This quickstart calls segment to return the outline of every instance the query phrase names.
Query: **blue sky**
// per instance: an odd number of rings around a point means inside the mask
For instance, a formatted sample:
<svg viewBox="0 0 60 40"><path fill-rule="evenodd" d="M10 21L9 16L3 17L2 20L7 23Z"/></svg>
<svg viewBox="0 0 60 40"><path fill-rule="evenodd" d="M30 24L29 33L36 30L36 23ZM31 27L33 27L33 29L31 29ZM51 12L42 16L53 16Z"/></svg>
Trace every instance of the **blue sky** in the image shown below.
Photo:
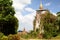
<svg viewBox="0 0 60 40"><path fill-rule="evenodd" d="M19 26L18 30L23 30L25 27L26 31L33 30L33 21L36 14L36 10L38 10L40 5L40 0L13 0L13 6L15 9L16 14L14 15L18 18L19 22ZM44 9L48 9L49 11L55 15L56 15L56 13L60 11L60 0L42 0L43 5Z"/></svg>
<svg viewBox="0 0 60 40"><path fill-rule="evenodd" d="M60 7L59 9L60 5L60 0L42 0L43 6L44 8L52 11L52 12L56 12L60 11ZM28 7L30 7L35 10L39 9L40 4L40 0L32 0L32 1L31 5L28 5Z"/></svg>

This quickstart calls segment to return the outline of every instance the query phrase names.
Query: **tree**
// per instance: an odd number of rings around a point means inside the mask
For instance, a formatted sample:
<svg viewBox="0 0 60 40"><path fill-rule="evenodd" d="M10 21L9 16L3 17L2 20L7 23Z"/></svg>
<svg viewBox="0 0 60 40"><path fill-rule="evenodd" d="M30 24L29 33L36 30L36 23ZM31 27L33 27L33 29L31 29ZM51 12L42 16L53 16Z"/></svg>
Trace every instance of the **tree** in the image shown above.
<svg viewBox="0 0 60 40"><path fill-rule="evenodd" d="M59 27L59 34L60 32L60 12L57 12L57 24Z"/></svg>
<svg viewBox="0 0 60 40"><path fill-rule="evenodd" d="M44 28L44 37L46 38L55 37L57 34L57 30L58 30L56 25L56 21L57 17L56 16L52 14L48 11L49 12L45 12L47 13L41 15L42 19L41 17L41 23L43 24Z"/></svg>
<svg viewBox="0 0 60 40"><path fill-rule="evenodd" d="M12 6L12 0L0 0L0 32L4 33L5 35L14 34L17 32L18 25L18 21L16 17L14 16L15 12L14 8Z"/></svg>

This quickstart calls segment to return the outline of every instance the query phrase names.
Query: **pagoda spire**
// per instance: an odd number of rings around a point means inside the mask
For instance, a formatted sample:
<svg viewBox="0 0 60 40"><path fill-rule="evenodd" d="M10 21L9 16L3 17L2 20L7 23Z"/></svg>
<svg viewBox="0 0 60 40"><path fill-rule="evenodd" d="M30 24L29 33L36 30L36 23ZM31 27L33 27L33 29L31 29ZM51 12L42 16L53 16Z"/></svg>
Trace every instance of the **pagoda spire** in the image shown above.
<svg viewBox="0 0 60 40"><path fill-rule="evenodd" d="M25 26L23 30L24 32L25 30Z"/></svg>
<svg viewBox="0 0 60 40"><path fill-rule="evenodd" d="M38 9L42 10L43 8L42 0L40 0L40 8Z"/></svg>

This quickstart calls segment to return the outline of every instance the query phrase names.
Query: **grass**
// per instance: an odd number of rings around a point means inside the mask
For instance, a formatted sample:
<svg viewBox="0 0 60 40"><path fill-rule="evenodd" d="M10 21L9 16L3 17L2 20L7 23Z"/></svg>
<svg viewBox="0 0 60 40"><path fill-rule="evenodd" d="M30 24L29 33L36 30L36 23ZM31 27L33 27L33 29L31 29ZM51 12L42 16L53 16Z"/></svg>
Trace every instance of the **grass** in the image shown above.
<svg viewBox="0 0 60 40"><path fill-rule="evenodd" d="M60 40L60 35L59 35L55 37L53 37L50 39L36 39L38 38L34 39L25 39L21 38L21 40Z"/></svg>

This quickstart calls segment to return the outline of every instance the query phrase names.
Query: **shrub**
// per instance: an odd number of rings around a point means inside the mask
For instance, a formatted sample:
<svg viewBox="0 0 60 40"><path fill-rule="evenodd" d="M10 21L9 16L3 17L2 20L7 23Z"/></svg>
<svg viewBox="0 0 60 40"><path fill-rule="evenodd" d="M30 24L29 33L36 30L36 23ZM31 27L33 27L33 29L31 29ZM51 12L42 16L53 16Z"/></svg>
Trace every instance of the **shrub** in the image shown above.
<svg viewBox="0 0 60 40"><path fill-rule="evenodd" d="M8 37L6 36L4 36L0 39L3 40L8 40Z"/></svg>
<svg viewBox="0 0 60 40"><path fill-rule="evenodd" d="M16 33L16 35L10 35L8 36L8 40L20 40L20 35L19 37Z"/></svg>
<svg viewBox="0 0 60 40"><path fill-rule="evenodd" d="M1 39L4 35L4 34L0 32L0 37Z"/></svg>
<svg viewBox="0 0 60 40"><path fill-rule="evenodd" d="M52 34L46 31L45 32L43 36L43 37L47 39L48 37L48 39L52 37Z"/></svg>

